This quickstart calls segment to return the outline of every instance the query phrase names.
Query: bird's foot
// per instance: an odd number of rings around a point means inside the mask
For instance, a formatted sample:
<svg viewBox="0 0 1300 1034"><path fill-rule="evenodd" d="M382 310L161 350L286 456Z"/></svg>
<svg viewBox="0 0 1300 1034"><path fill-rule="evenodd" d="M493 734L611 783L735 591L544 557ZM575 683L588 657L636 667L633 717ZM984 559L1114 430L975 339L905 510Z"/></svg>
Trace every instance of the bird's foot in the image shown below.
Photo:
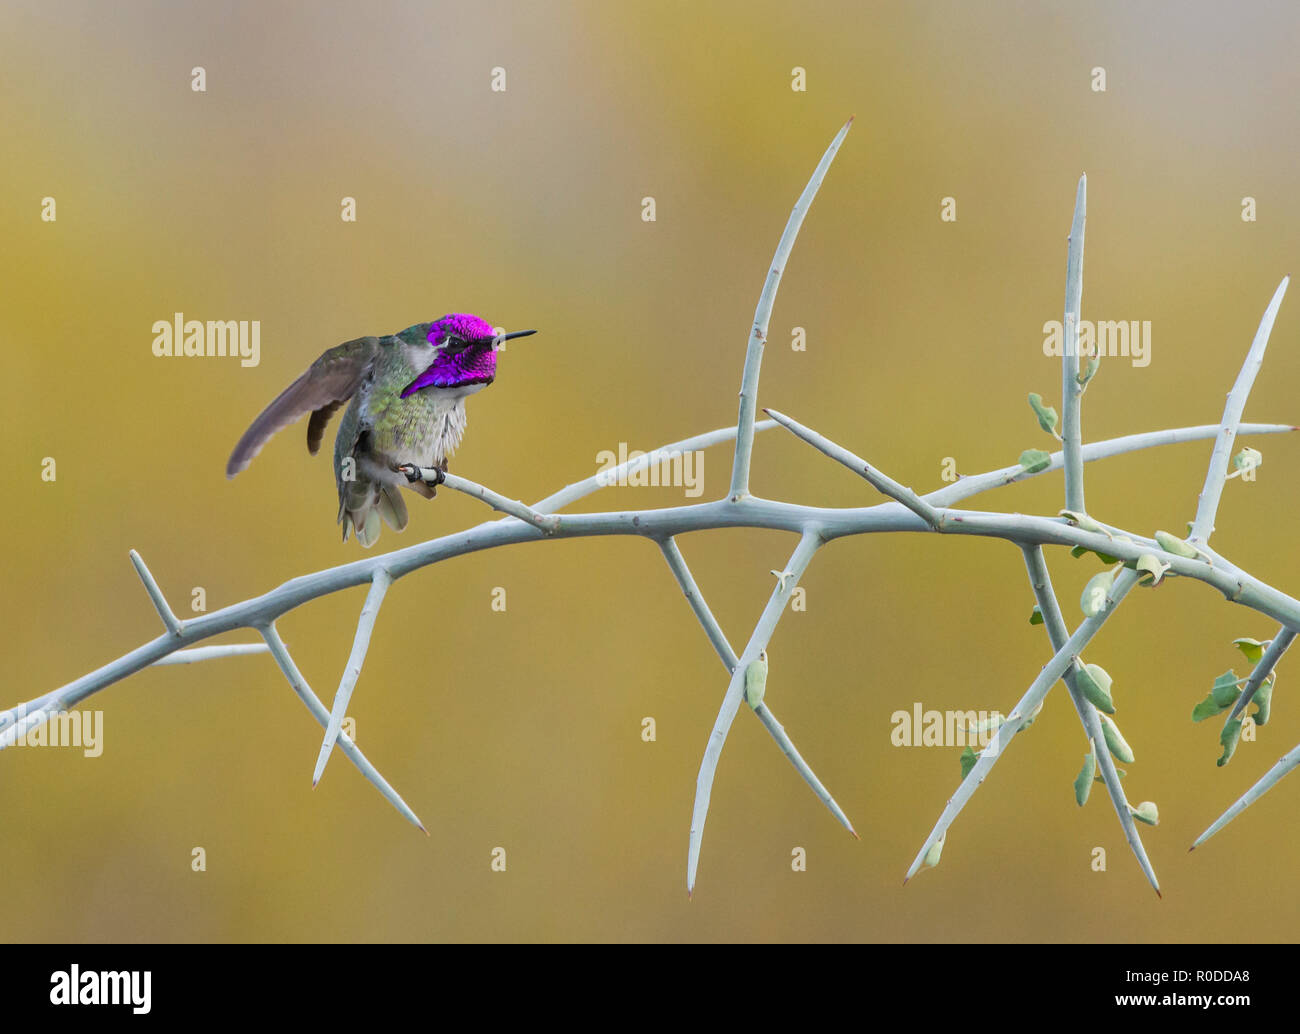
<svg viewBox="0 0 1300 1034"><path fill-rule="evenodd" d="M395 471L402 474L412 483L422 481L429 485L436 486L443 483L445 479L445 472L439 468L431 468L433 477L426 477L422 468L412 464L401 464L394 467Z"/></svg>

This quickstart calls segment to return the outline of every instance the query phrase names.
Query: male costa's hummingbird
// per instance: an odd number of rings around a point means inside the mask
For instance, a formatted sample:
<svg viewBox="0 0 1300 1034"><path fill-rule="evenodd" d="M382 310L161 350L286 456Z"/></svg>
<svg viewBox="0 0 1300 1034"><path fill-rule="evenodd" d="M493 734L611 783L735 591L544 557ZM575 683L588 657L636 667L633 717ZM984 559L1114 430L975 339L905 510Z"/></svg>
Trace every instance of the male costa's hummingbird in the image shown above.
<svg viewBox="0 0 1300 1034"><path fill-rule="evenodd" d="M225 469L229 479L245 468L273 434L311 412L306 434L309 453L317 454L329 418L344 402L351 401L339 424L334 447L334 470L339 496L339 517L345 542L351 529L363 547L370 547L378 538L382 520L398 532L405 528L409 516L399 490L402 486L433 499L435 486L411 480L397 468L404 465L444 470L466 427L465 398L492 383L496 372L496 346L502 341L534 334L532 329L497 336L491 324L472 314L452 313L434 322L417 324L393 335L361 337L329 349L262 411L237 443Z"/></svg>

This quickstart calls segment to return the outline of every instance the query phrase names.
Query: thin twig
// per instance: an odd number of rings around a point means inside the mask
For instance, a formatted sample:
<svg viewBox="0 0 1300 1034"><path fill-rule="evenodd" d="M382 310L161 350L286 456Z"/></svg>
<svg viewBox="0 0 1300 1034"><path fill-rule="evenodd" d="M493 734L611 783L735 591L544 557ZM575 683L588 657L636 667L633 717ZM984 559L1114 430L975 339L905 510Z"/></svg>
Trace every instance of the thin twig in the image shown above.
<svg viewBox="0 0 1300 1034"><path fill-rule="evenodd" d="M741 384L736 446L729 495L734 502L748 494L756 403L763 350L766 341L771 312L784 269L805 216L832 162L853 122L850 117L830 144L793 209L778 245L758 301L748 343Z"/></svg>
<svg viewBox="0 0 1300 1034"><path fill-rule="evenodd" d="M659 544L678 583L729 674L735 671L739 661L711 611L673 538L669 537ZM795 747L789 736L769 708L762 704L753 711L801 776L817 796L848 831L857 837L856 832L844 812Z"/></svg>
<svg viewBox="0 0 1300 1034"><path fill-rule="evenodd" d="M1195 849L1219 831L1276 784L1300 763L1300 744L1281 758L1267 773L1231 806L1195 840L1190 850Z"/></svg>
<svg viewBox="0 0 1300 1034"><path fill-rule="evenodd" d="M766 413L801 439L831 458L847 467L862 477L883 494L897 501L918 515L937 532L943 529L944 514L908 488L872 466L865 460L814 431L775 410L765 408Z"/></svg>
<svg viewBox="0 0 1300 1034"><path fill-rule="evenodd" d="M1075 207L1068 243L1066 294L1065 298L1062 391L1062 437L1065 472L1065 508L1080 513L1086 512L1083 479L1081 419L1081 403L1082 387L1078 380L1079 369L1078 333L1081 303L1086 215L1086 174L1078 182Z"/></svg>
<svg viewBox="0 0 1300 1034"><path fill-rule="evenodd" d="M737 438L737 429L734 424L659 447L642 456L638 456L612 468L608 468L579 482L574 483L534 504L532 508L539 513L553 513L601 489L620 482L658 462L666 456L699 450ZM764 420L753 425L755 433L776 428L776 421Z"/></svg>
<svg viewBox="0 0 1300 1034"><path fill-rule="evenodd" d="M156 581L138 552L133 549L129 554L132 563L150 599L168 631L174 635L179 635L181 630L180 622L172 611Z"/></svg>
<svg viewBox="0 0 1300 1034"><path fill-rule="evenodd" d="M154 666L192 663L232 656L240 656L267 653L269 648L266 643L250 643L248 644L231 644L181 649L154 662Z"/></svg>
<svg viewBox="0 0 1300 1034"><path fill-rule="evenodd" d="M1138 832L1113 760L1108 749L1096 708L1077 688L1075 673L1076 668L1072 665L1066 669L1064 677L1067 689L1089 739L1106 787L1127 841L1147 879L1159 895L1159 884ZM1050 577L1041 547L1034 546L1023 549L1031 584L1053 649L1059 652L1067 643L1069 635Z"/></svg>
<svg viewBox="0 0 1300 1034"><path fill-rule="evenodd" d="M734 672L738 663L735 653L703 596L673 537L668 537L659 543L668 565L720 659L729 673Z"/></svg>
<svg viewBox="0 0 1300 1034"><path fill-rule="evenodd" d="M1139 578L1134 571L1125 570L1116 580L1109 593L1105 607L1094 616L1086 619L1037 676L1005 721L997 729L994 742L981 753L976 763L950 799L908 871L906 880L916 874L933 844L946 835L948 829L1008 746L1011 740L1037 708L1053 685L1060 679Z"/></svg>
<svg viewBox="0 0 1300 1034"><path fill-rule="evenodd" d="M1225 721L1225 725L1236 719L1255 696L1259 689L1296 637L1296 632L1284 625L1276 633L1253 670Z"/></svg>
<svg viewBox="0 0 1300 1034"><path fill-rule="evenodd" d="M954 483L926 494L922 498L932 505L941 508L989 490L1053 473L1064 467L1064 450L1059 450L1050 454L1049 466L1032 473L1019 463L984 473L963 477ZM1086 444L1081 448L1084 463L1149 448L1217 437L1219 425L1210 424L1134 434ZM1295 432L1300 427L1283 424L1243 424L1238 431L1242 434L1271 434Z"/></svg>
<svg viewBox="0 0 1300 1034"><path fill-rule="evenodd" d="M1247 399L1260 368L1276 316L1289 282L1289 276L1283 278L1264 313L1248 353L1227 400L1208 468L1189 539L1194 544L1207 543L1212 532L1224 485L1231 453Z"/></svg>
<svg viewBox="0 0 1300 1034"><path fill-rule="evenodd" d="M260 628L270 651L292 689L323 728L328 728L330 714L312 690L298 669L273 623ZM413 825L428 835L428 830L395 790L369 761L344 731L340 730L338 740L340 749L366 779Z"/></svg>
<svg viewBox="0 0 1300 1034"><path fill-rule="evenodd" d="M318 757L312 779L313 788L319 782L333 747L338 738L349 701L360 674L368 647L371 634L386 592L392 580L386 569L380 567L375 570L367 597L358 620L353 646L336 694L325 735Z"/></svg>
<svg viewBox="0 0 1300 1034"><path fill-rule="evenodd" d="M805 530L785 569L787 577L779 581L757 623L749 641L734 670L718 716L710 735L698 776L689 838L687 884L688 894L693 894L703 833L716 769L727 735L744 695L745 673L749 665L765 650L795 587L822 541L817 530L810 528Z"/></svg>
<svg viewBox="0 0 1300 1034"><path fill-rule="evenodd" d="M549 534L559 526L560 518L541 514L519 501L510 499L470 480L439 469L408 466L402 469L409 479L422 481L431 485L444 485L452 489L477 498L486 503L494 509L519 519Z"/></svg>
<svg viewBox="0 0 1300 1034"><path fill-rule="evenodd" d="M754 708L754 712L777 744L793 765L845 829L849 831L856 839L861 839L845 813L816 777L793 743L781 724L763 701Z"/></svg>

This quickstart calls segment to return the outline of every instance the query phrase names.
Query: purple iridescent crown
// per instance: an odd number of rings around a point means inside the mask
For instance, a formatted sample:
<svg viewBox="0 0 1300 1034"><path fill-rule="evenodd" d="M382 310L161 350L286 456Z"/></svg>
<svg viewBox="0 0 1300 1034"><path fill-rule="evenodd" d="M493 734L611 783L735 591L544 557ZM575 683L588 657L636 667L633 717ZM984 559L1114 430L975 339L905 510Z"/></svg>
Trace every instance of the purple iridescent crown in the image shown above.
<svg viewBox="0 0 1300 1034"><path fill-rule="evenodd" d="M400 393L403 399L424 388L457 388L477 384L490 384L496 376L496 352L492 346L496 333L493 326L474 314L454 313L445 316L431 324L427 336L429 343L440 348L432 364Z"/></svg>

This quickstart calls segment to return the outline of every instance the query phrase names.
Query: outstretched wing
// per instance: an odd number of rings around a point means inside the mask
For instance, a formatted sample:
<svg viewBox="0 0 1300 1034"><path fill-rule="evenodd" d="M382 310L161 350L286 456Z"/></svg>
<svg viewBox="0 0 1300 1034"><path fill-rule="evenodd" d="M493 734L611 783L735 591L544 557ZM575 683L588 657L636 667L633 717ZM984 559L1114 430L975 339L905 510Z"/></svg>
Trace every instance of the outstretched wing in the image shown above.
<svg viewBox="0 0 1300 1034"><path fill-rule="evenodd" d="M262 411L237 443L228 461L226 472L228 478L233 477L248 466L253 458L273 435L310 412L307 439L309 451L314 455L319 448L326 425L334 411L352 397L380 347L378 337L371 336L350 341L327 350L296 380Z"/></svg>

